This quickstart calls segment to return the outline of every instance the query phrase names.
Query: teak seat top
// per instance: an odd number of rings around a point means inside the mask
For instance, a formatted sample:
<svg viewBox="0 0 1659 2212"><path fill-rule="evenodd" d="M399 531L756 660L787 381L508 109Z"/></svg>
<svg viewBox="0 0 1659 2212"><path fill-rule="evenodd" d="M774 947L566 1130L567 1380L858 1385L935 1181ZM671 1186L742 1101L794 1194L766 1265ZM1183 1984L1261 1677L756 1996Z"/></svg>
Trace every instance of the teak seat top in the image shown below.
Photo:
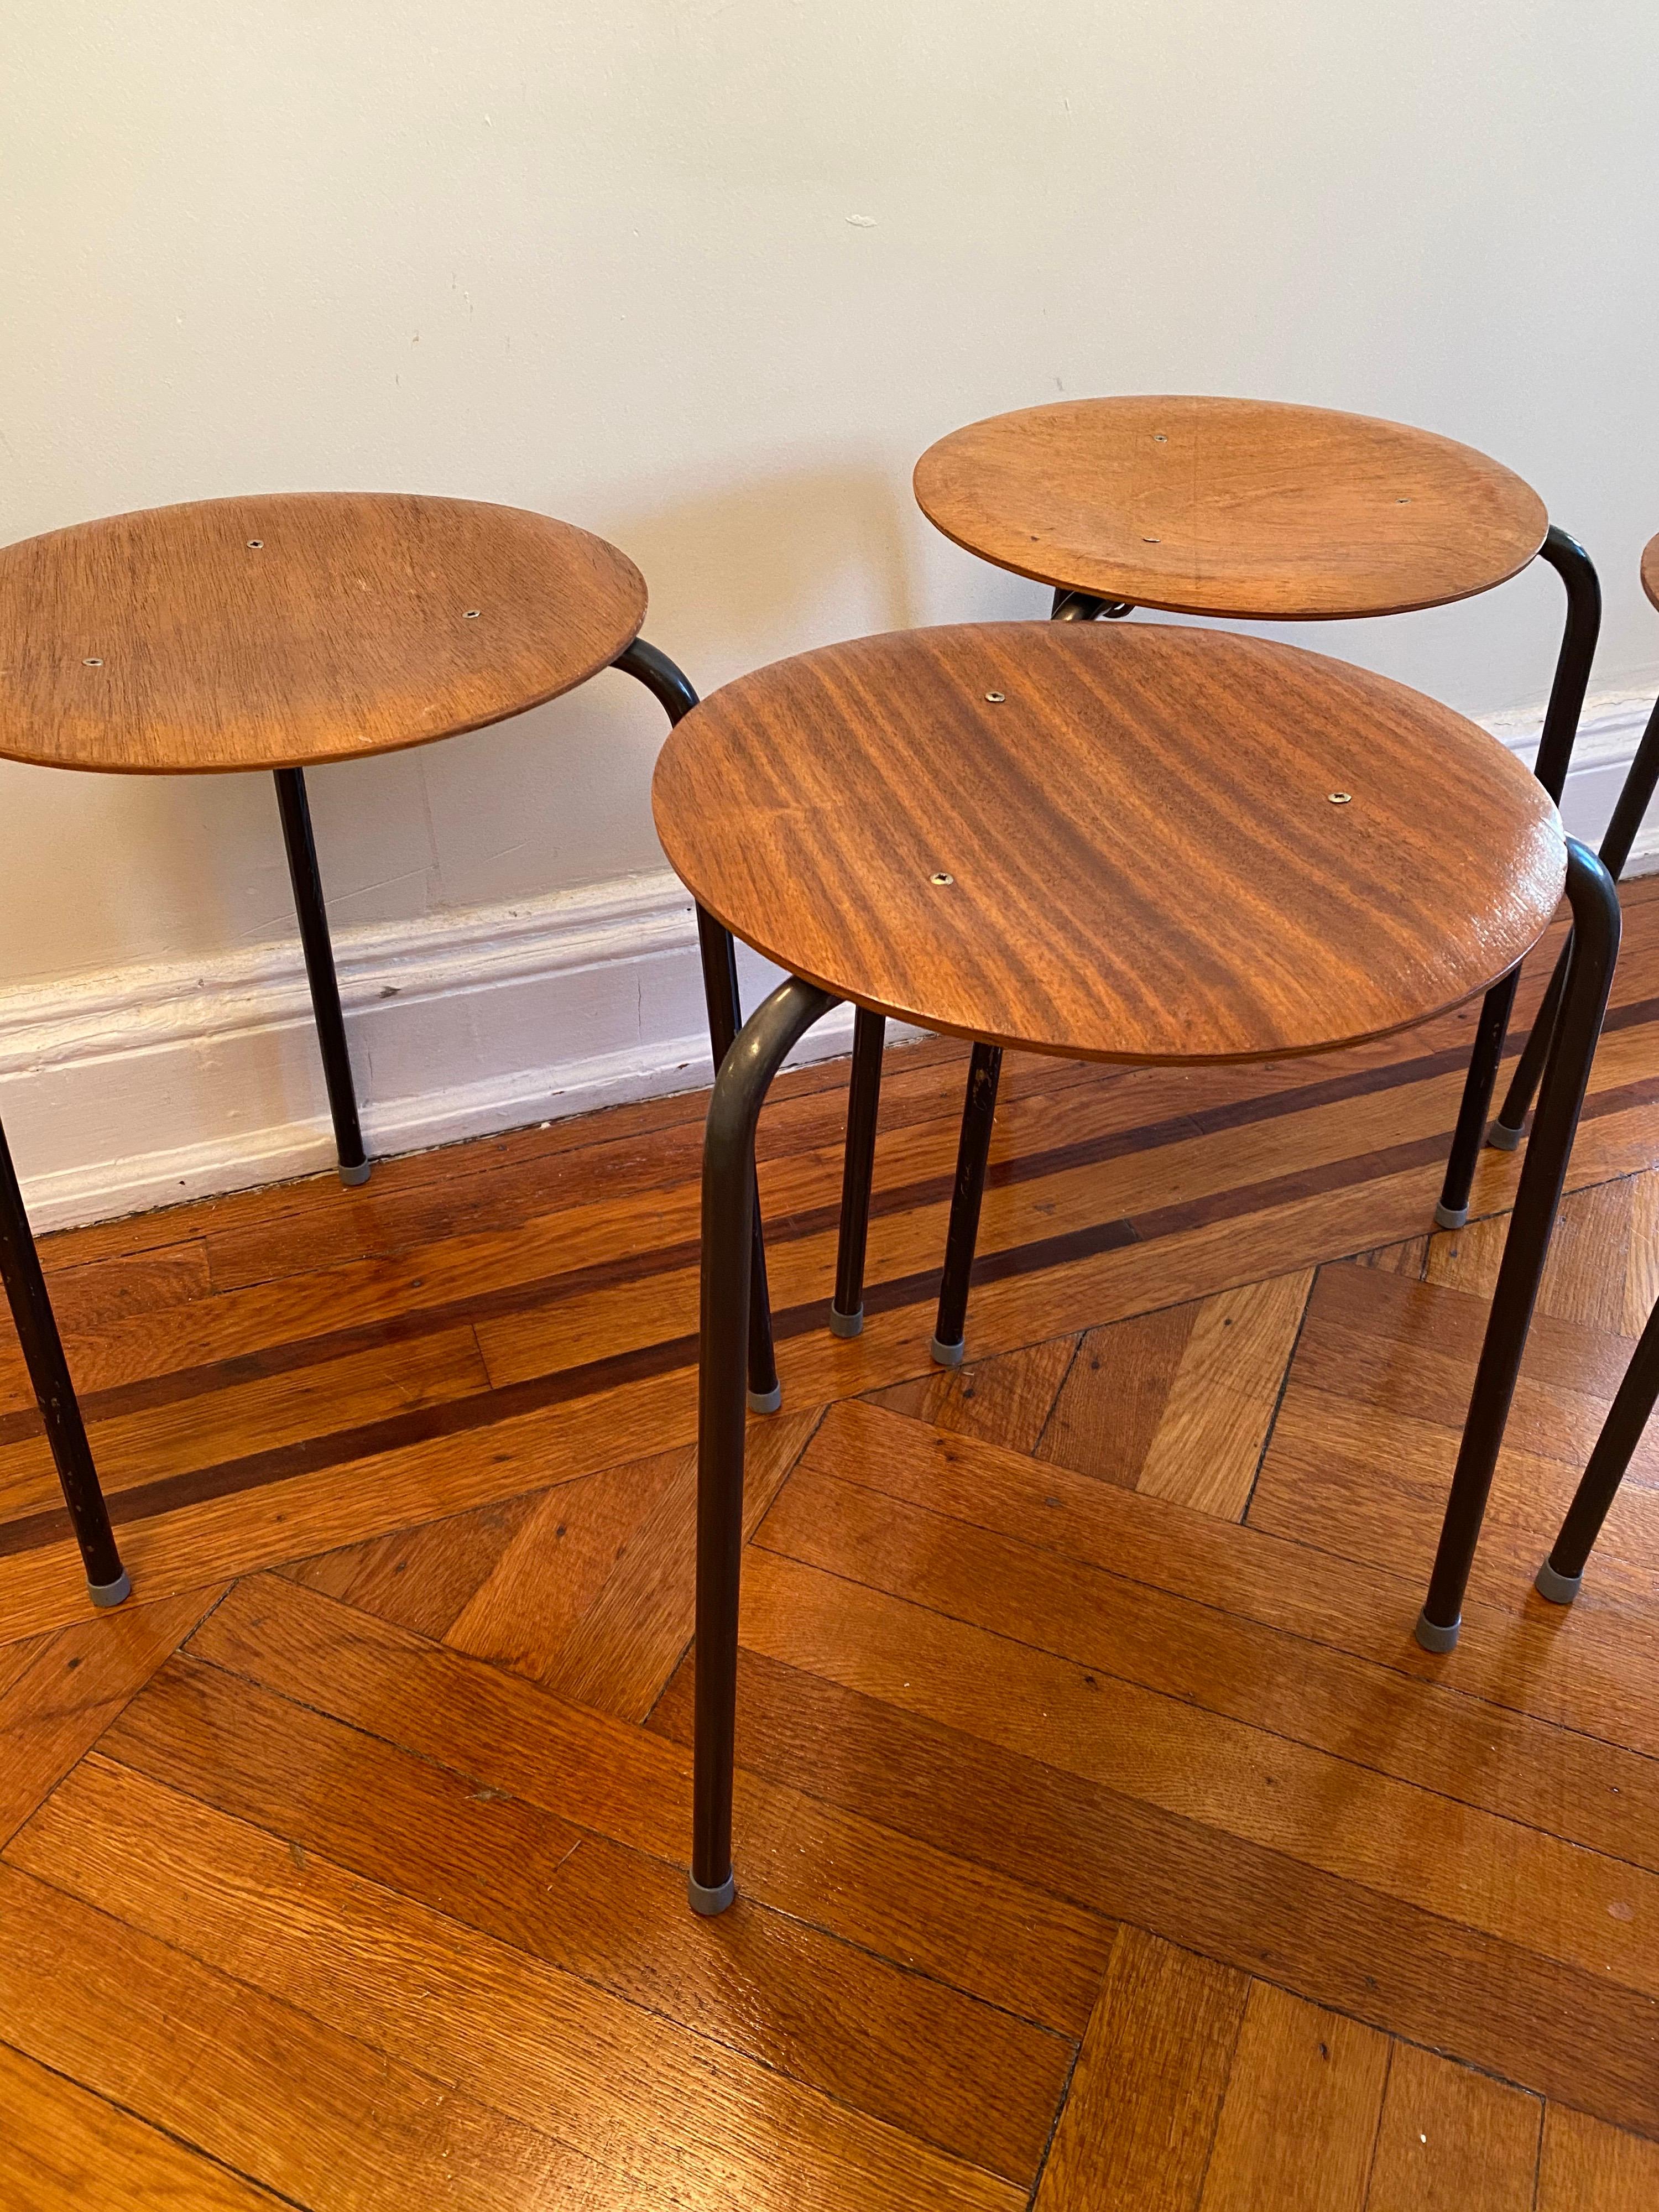
<svg viewBox="0 0 1659 2212"><path fill-rule="evenodd" d="M697 900L741 939L795 974L854 1002L928 1028L1042 1051L1123 1061L1204 1061L1317 1052L1412 1024L1482 990L1507 972L1542 933L1565 886L1565 843L1555 808L1521 763L1474 723L1389 679L1299 648L1200 629L1032 622L952 626L866 638L787 659L725 686L677 726L659 757L653 790L656 825L670 860Z"/></svg>
<svg viewBox="0 0 1659 2212"><path fill-rule="evenodd" d="M632 641L643 619L647 591L634 564L601 538L538 514L498 505L411 495L328 493L226 498L123 514L46 534L0 550L0 755L44 764L112 771L166 773L309 765L419 744L491 724L568 690L608 665Z"/></svg>
<svg viewBox="0 0 1659 2212"><path fill-rule="evenodd" d="M1645 546L1641 558L1640 573L1643 587L1651 604L1659 610L1659 535L1656 535Z"/></svg>
<svg viewBox="0 0 1659 2212"><path fill-rule="evenodd" d="M1536 555L1549 527L1545 505L1522 480L1473 447L1389 421L1301 405L1205 397L1115 397L1053 404L1002 415L957 430L931 447L915 465L915 494L925 514L949 538L993 563L1045 583L1146 607L1217 617L1308 619L1379 615L1437 605L1485 592L1516 573Z"/></svg>

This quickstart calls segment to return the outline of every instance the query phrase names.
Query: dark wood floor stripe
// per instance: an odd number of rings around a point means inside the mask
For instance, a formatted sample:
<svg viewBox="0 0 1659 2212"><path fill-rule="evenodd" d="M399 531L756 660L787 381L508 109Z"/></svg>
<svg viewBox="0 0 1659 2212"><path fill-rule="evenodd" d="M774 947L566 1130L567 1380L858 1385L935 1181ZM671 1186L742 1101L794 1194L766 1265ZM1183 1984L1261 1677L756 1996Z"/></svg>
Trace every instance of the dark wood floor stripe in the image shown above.
<svg viewBox="0 0 1659 2212"><path fill-rule="evenodd" d="M196 1364L83 1395L83 1411L92 1421L112 1419L362 1352L405 1343L450 1328L550 1308L570 1299L696 1265L698 1244L690 1238L357 1325L261 1347L258 1351ZM992 1188L1009 1187L1216 1133L1428 1079L1462 1068L1468 1049L1462 1045L1413 1059L1155 1122L993 1164L987 1180ZM876 1191L872 1212L883 1218L948 1200L951 1178L941 1175ZM830 1204L769 1218L768 1236L775 1245L805 1239L834 1228L839 1208ZM40 1434L40 1415L31 1409L0 1416L0 1446ZM1623 1030L1659 1019L1659 997L1613 1010L1606 1026ZM1201 1218L1180 1208L1165 1210L1181 1226L1255 1207L1243 1191L1212 1200L1221 1210ZM1626 1088L1586 1104L1587 1117L1650 1101ZM1146 1216L1136 1224L1141 1236L1170 1233L1162 1214ZM1357 1179L1348 1171L1322 1188ZM1512 1038L1508 1056L1520 1049Z"/></svg>
<svg viewBox="0 0 1659 2212"><path fill-rule="evenodd" d="M696 1338L689 1334L511 1383L112 1492L112 1516L123 1524L454 1434L473 1431L526 1414L689 1367L696 1360ZM978 1284L1017 1279L1121 1249L1434 1164L1445 1156L1449 1131L1159 1209L980 1255L974 1276ZM66 1514L53 1509L0 1522L0 1559L63 1541L70 1533ZM930 1303L938 1292L939 1270L932 1267L868 1285L866 1310L882 1314ZM1584 1117L1593 1119L1659 1102L1659 1075L1605 1091L1586 1101ZM774 1328L781 1341L824 1326L827 1300L811 1300L776 1312ZM155 1379L160 1384L191 1376L198 1390L223 1386L228 1370L271 1372L253 1356ZM128 1411L137 1387L88 1397L87 1407L94 1417L116 1396ZM493 1309L486 1295L445 1309L451 1322ZM696 1247L665 1247L677 1267ZM337 1338L310 1340L337 1346Z"/></svg>

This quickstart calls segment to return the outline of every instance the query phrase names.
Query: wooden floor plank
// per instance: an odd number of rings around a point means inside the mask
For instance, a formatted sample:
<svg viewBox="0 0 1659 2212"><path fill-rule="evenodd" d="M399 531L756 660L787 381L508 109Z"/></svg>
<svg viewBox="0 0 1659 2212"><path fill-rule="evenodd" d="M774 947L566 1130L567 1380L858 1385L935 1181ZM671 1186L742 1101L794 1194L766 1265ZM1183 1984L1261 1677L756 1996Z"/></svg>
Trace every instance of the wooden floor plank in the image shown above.
<svg viewBox="0 0 1659 2212"><path fill-rule="evenodd" d="M1659 2004L1600 1975L1565 1966L1138 1799L746 1651L739 1667L738 1735L746 1769L831 1803L856 1805L887 1831L948 1838L959 1852L1250 1973L1267 1973L1302 1996L1397 2035L1428 2043L1628 2127L1659 2135L1659 2090L1651 2062ZM681 1668L652 1723L678 1741L690 1735L690 1669ZM751 1863L740 1818L738 1880Z"/></svg>
<svg viewBox="0 0 1659 2212"><path fill-rule="evenodd" d="M684 1752L661 1737L568 1705L533 1685L274 1578L239 1584L190 1647L199 1657L452 1768L480 1787L499 1789L641 1852L684 1867L688 1836L690 1766ZM913 1835L896 1835L856 1814L826 1809L808 1794L739 1773L737 1790L746 1834L744 1895L1062 2033L1082 2033L1109 1951L1111 1928L1090 1908L1060 1902L1018 1877L992 1873Z"/></svg>
<svg viewBox="0 0 1659 2212"><path fill-rule="evenodd" d="M1200 1599L1178 1598L805 1468L794 1479L760 1534L764 1550L1077 1663L1097 1679L1137 1685L1188 1707L1225 1717L1514 1822L1659 1874L1659 1764L1591 1738L1478 1702L1437 1683L1255 1626Z"/></svg>
<svg viewBox="0 0 1659 2212"><path fill-rule="evenodd" d="M1546 2112L1536 2197L1537 2212L1644 2212L1659 2200L1659 2143L1638 2138L1558 2105L1551 2105Z"/></svg>
<svg viewBox="0 0 1659 2212"><path fill-rule="evenodd" d="M571 1700L642 1720L690 1638L695 1599L696 1453L684 1449L585 1478L550 1492L507 1547L495 1567L448 1629L445 1640L456 1648L535 1677ZM752 1532L817 1422L816 1409L757 1424L745 1471L745 1528Z"/></svg>
<svg viewBox="0 0 1659 2212"><path fill-rule="evenodd" d="M1279 2212L1363 2212L1388 2069L1389 2045L1384 2037L1259 1982L1249 1991L1200 2200L1200 2212L1249 2212L1269 2203Z"/></svg>
<svg viewBox="0 0 1659 2212"><path fill-rule="evenodd" d="M59 1632L34 1650L31 1663L0 1691L0 1845L5 1843L75 1762L93 1745L136 1692L194 1627L219 1593L209 1590L147 1606L125 1606L112 1618L96 1618Z"/></svg>
<svg viewBox="0 0 1659 2212"><path fill-rule="evenodd" d="M1570 1614L1513 1591L1510 1613L1472 1601L1465 1608L1466 1632L1455 1653L1433 1658L1421 1651L1411 1632L1423 1588L1419 1580L1248 1527L1238 1528L1148 1499L1126 1499L1115 1488L990 1447L969 1445L858 1404L832 1407L809 1447L803 1466L1040 1548L1051 1549L1124 1577L1462 1692L1501 1710L1524 1712L1650 1758L1659 1753L1659 1701L1648 1656L1659 1656L1630 1613L1610 1620L1574 1608Z"/></svg>
<svg viewBox="0 0 1659 2212"><path fill-rule="evenodd" d="M932 1427L1029 1452L1038 1447L1077 1349L1074 1338L1062 1337L950 1370L939 1369L869 1394L869 1402L927 1422Z"/></svg>
<svg viewBox="0 0 1659 2212"><path fill-rule="evenodd" d="M1036 2200L1036 2212L1195 2212L1243 2014L1249 1983L1242 1973L1176 1949L1134 1928L1121 1928Z"/></svg>
<svg viewBox="0 0 1659 2212"><path fill-rule="evenodd" d="M743 1636L749 1647L899 1707L1296 1860L1350 1885L1391 1897L1659 2000L1659 1874L1604 1856L1332 1755L886 1595L757 1549L746 1562Z"/></svg>
<svg viewBox="0 0 1659 2212"><path fill-rule="evenodd" d="M509 2118L533 2125L554 2114L560 2134L590 2158L622 2166L659 2191L742 2200L751 2173L788 2154L794 2188L816 2205L908 2212L919 2199L941 2208L1016 2208L1026 2192L489 1937L266 1835L94 1756L82 1763L8 1848L10 1863L34 1873L365 2040L403 2063L417 2063Z"/></svg>
<svg viewBox="0 0 1659 2212"><path fill-rule="evenodd" d="M441 1768L196 1662L169 1668L104 1741L101 1755L467 1924L536 1959L647 2008L988 2170L1030 2185L1073 2059L1073 2044L746 1899L709 1939L687 1912L683 1879L658 1862L587 1834L501 1791L480 1790Z"/></svg>
<svg viewBox="0 0 1659 2212"><path fill-rule="evenodd" d="M1543 2114L1540 2101L1512 2087L1414 2046L1399 2043L1393 2050L1365 2212L1531 2212Z"/></svg>
<svg viewBox="0 0 1659 2212"><path fill-rule="evenodd" d="M429 2212L434 2203L477 2212L523 2204L574 2212L668 2212L669 2201L633 2178L596 2164L545 2131L512 2120L313 2017L0 1863L0 2039L311 2212Z"/></svg>
<svg viewBox="0 0 1659 2212"><path fill-rule="evenodd" d="M1305 1270L1219 1294L1200 1305L1136 1481L1137 1490L1232 1520L1243 1517L1310 1291L1314 1271Z"/></svg>
<svg viewBox="0 0 1659 2212"><path fill-rule="evenodd" d="M267 2192L0 2044L0 2200L13 2212L129 2212L135 2204L191 2212L273 2212L278 2201Z"/></svg>

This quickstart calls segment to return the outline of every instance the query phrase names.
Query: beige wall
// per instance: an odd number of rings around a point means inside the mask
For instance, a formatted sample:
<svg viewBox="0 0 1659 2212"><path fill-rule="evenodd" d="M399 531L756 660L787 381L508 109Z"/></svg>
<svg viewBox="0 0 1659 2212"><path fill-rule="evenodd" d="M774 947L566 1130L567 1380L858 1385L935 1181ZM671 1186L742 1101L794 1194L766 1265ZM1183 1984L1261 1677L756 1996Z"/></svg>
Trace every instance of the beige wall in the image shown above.
<svg viewBox="0 0 1659 2212"><path fill-rule="evenodd" d="M1526 474L1602 564L1609 609L1597 686L1628 685L1659 664L1659 624L1635 590L1636 551L1659 521L1654 263L1659 20L1649 0L1163 0L1140 6L981 0L63 0L9 15L0 230L0 533L16 537L102 511L252 488L400 485L538 505L614 537L647 571L650 634L705 685L795 647L875 626L1038 609L1042 595L934 540L909 503L908 465L926 441L966 418L1063 393L1179 388L1296 398L1410 418L1487 447ZM658 867L646 799L659 724L643 698L612 678L513 727L313 780L336 920L391 922ZM273 806L261 779L143 784L1 769L0 981L32 981L258 942L289 927ZM1532 702L1547 684L1559 587L1541 571L1472 607L1323 635L1479 713Z"/></svg>

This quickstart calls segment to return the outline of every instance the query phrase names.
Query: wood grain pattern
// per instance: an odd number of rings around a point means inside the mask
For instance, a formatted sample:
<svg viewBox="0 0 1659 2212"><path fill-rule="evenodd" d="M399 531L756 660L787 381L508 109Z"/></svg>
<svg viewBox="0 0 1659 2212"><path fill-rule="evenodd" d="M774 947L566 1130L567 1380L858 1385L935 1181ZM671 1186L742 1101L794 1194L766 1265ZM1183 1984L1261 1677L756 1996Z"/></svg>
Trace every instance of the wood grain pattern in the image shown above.
<svg viewBox="0 0 1659 2212"><path fill-rule="evenodd" d="M1322 1051L1422 1020L1486 988L1537 942L1561 896L1565 852L1554 810L1519 761L1475 726L1387 679L1294 648L1227 634L1167 627L1025 623L957 626L860 640L787 659L726 686L676 726L659 757L653 787L656 827L672 865L699 900L746 942L824 989L926 1027L1041 1051L1131 1062L1228 1060Z"/></svg>
<svg viewBox="0 0 1659 2212"><path fill-rule="evenodd" d="M1279 2212L1363 2212L1389 2062L1387 2039L1260 1982L1250 1990L1200 2202L1200 2212L1249 2212L1269 2203Z"/></svg>
<svg viewBox="0 0 1659 2212"><path fill-rule="evenodd" d="M1072 2043L748 1900L714 1947L701 1940L684 1911L683 1884L656 1860L595 1838L503 1792L479 1790L445 1770L204 1666L184 1662L167 1670L100 1747L102 1755L479 1929L541 1961L684 2023L702 2034L1012 2179L1032 2179L1073 2056Z"/></svg>
<svg viewBox="0 0 1659 2212"><path fill-rule="evenodd" d="M0 2045L0 2198L12 2212L45 2212L45 2209L73 2204L88 2212L128 2212L138 2203L156 2212L276 2212L277 2198Z"/></svg>
<svg viewBox="0 0 1659 2212"><path fill-rule="evenodd" d="M1289 619L1379 615L1443 604L1487 590L1516 573L1536 555L1548 525L1543 502L1521 479L1475 449L1395 422L1298 404L1201 397L1146 396L1060 402L992 417L948 434L923 454L915 471L915 497L932 522L965 549L1015 573L1109 599L1202 615Z"/></svg>
<svg viewBox="0 0 1659 2212"><path fill-rule="evenodd" d="M200 1656L467 1774L474 1782L564 1814L578 1807L582 1825L615 1842L672 1863L682 1863L690 1798L689 1759L658 1736L550 1697L532 1685L272 1578L240 1583L191 1647ZM741 1776L738 1785L747 1828L744 1894L1048 2026L1082 2032L1109 1945L1111 1930L1097 1915L1019 1881L989 1876L971 1862L819 1804L811 1795Z"/></svg>
<svg viewBox="0 0 1659 2212"><path fill-rule="evenodd" d="M592 535L524 509L414 495L321 493L222 499L128 514L52 532L0 550L0 752L46 765L143 773L252 769L340 760L422 743L490 724L570 690L610 664L636 635L647 605L643 580L623 554Z"/></svg>
<svg viewBox="0 0 1659 2212"><path fill-rule="evenodd" d="M1546 2114L1537 2185L1536 2212L1638 2212L1654 2202L1659 2189L1659 2143L1639 2139L1602 2124L1583 2114L1552 2105Z"/></svg>
<svg viewBox="0 0 1659 2212"><path fill-rule="evenodd" d="M561 2136L588 2157L620 2165L662 2193L678 2188L715 2198L787 2142L794 2185L827 2212L908 2212L920 2198L948 2212L1014 2212L1025 2192L584 1982L415 1903L94 1757L82 1765L9 1849L12 1863L53 1881L313 2015L337 2024L397 2061L422 2064L519 2122L536 2126L555 2108Z"/></svg>
<svg viewBox="0 0 1659 2212"><path fill-rule="evenodd" d="M1036 2201L1036 2212L1194 2212L1205 2172L1245 2009L1248 1984L1243 1976L1125 1926L1119 1933Z"/></svg>
<svg viewBox="0 0 1659 2212"><path fill-rule="evenodd" d="M325 2022L211 1969L187 1954L0 1863L0 2029L8 2043L270 2188L284 2201L325 2212L428 2212L437 2203L464 2212L495 2212L521 2203L588 2212L667 2212L671 2200L573 2150L550 2132L515 2122L417 2069L400 2064ZM64 2193L44 2198L39 2212L78 2212L79 2197Z"/></svg>
<svg viewBox="0 0 1659 2212"><path fill-rule="evenodd" d="M1408 2045L1396 2045L1392 2053L1365 2212L1520 2212L1532 2204L1543 2113L1539 2100L1514 2087Z"/></svg>
<svg viewBox="0 0 1659 2212"><path fill-rule="evenodd" d="M4 1843L60 1779L118 1715L124 1705L196 1626L218 1593L209 1589L153 1604L124 1607L112 1620L97 1618L60 1631L33 1653L29 1664L0 1690L0 1845Z"/></svg>
<svg viewBox="0 0 1659 2212"><path fill-rule="evenodd" d="M1643 587L1651 604L1659 609L1659 535L1655 535L1644 548L1640 563L1640 576Z"/></svg>

